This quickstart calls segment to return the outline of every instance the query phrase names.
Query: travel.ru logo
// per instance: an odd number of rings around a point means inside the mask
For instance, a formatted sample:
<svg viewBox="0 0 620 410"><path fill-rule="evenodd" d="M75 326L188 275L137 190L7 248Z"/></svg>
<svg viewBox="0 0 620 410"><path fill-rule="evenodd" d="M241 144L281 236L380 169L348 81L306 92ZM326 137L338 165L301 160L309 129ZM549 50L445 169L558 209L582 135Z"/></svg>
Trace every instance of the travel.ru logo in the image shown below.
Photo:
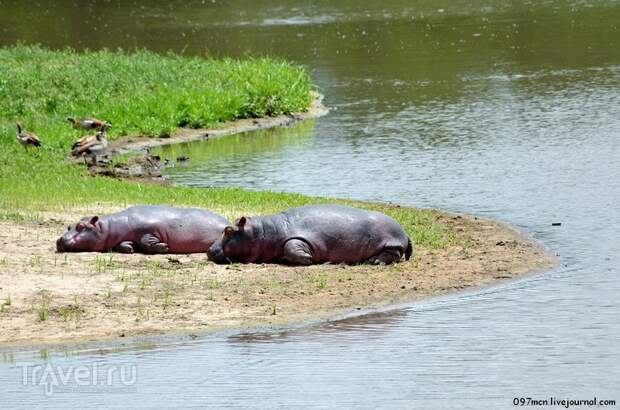
<svg viewBox="0 0 620 410"><path fill-rule="evenodd" d="M137 379L137 368L135 364L107 365L95 363L88 365L73 366L69 365L62 366L51 363L39 364L28 362L16 363L16 367L21 369L21 383L25 386L42 386L46 396L50 396L56 392L62 392L99 391L107 393L118 392L124 392L130 389L134 390Z"/></svg>

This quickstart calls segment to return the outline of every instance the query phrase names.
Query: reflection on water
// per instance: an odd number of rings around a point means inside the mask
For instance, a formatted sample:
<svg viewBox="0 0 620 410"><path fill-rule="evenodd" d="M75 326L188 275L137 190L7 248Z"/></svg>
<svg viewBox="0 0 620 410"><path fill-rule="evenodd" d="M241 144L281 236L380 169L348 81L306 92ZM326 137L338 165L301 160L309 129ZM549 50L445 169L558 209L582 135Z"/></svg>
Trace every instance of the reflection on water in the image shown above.
<svg viewBox="0 0 620 410"><path fill-rule="evenodd" d="M192 157L188 165L171 168L167 176L178 183L199 186L238 186L440 207L500 219L526 229L562 257L562 266L556 270L498 287L435 299L372 315L309 326L160 343L152 349L89 351L66 355L51 350L45 359L29 358L28 353L7 353L0 367L3 403L10 407L46 405L63 409L78 400L83 406L148 408L189 406L286 407L290 406L425 408L510 408L514 397L607 398L620 400L619 300L620 227L620 142L620 5L617 1L547 0L537 2L401 0L361 3L353 0L308 2L304 1L160 1L124 3L117 1L41 1L34 3L1 0L0 43L39 42L52 46L99 47L136 46L195 54L242 56L246 53L283 56L308 66L332 111L327 117L289 129L262 132L169 148L162 155ZM22 386L17 363L24 360L46 361L66 367L97 363L103 366L137 365L138 380L132 391L80 389L46 398L40 386Z"/></svg>
<svg viewBox="0 0 620 410"><path fill-rule="evenodd" d="M262 332L254 330L252 333L241 333L232 335L227 338L230 343L251 344L265 342L274 342L283 343L290 339L298 338L300 334L307 332L314 334L341 333L345 331L348 333L356 331L365 332L364 337L370 339L383 337L383 334L389 330L389 328L401 325L402 320L407 317L408 309L392 309L385 311L377 311L360 315L352 316L341 319L337 319L314 326L309 325L301 329L286 329L279 331L268 331ZM375 330L370 335L368 331L371 329Z"/></svg>
<svg viewBox="0 0 620 410"><path fill-rule="evenodd" d="M249 177L265 165L286 157L291 153L302 151L309 148L312 144L312 139L315 122L311 120L296 124L292 127L257 131L235 135L213 138L205 142L194 142L183 144L166 146L152 151L162 157L172 161L181 156L186 156L190 158L189 163L178 163L173 167L167 168L167 174L171 176L176 175L185 179L186 185L193 185L194 178L200 181L202 175L208 174L212 176L212 185L226 185L231 175ZM268 186L277 187L277 176L264 181Z"/></svg>

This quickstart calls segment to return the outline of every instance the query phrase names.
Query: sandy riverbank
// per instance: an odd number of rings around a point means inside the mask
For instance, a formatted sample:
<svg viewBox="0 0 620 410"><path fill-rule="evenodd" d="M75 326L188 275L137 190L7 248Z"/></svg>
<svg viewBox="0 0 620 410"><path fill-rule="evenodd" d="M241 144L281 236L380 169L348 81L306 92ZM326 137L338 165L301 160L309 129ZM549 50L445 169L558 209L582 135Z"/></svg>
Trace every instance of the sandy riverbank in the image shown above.
<svg viewBox="0 0 620 410"><path fill-rule="evenodd" d="M68 343L152 334L201 332L261 325L277 325L311 319L321 319L355 309L413 300L476 286L482 286L551 267L556 260L533 241L507 226L493 221L430 211L456 235L458 244L433 252L418 246L411 261L387 267L325 265L309 267L287 267L275 265L241 265L219 266L207 261L206 256L201 254L187 256L99 254L57 254L53 242L80 213L44 215L39 222L0 222L0 346Z"/></svg>

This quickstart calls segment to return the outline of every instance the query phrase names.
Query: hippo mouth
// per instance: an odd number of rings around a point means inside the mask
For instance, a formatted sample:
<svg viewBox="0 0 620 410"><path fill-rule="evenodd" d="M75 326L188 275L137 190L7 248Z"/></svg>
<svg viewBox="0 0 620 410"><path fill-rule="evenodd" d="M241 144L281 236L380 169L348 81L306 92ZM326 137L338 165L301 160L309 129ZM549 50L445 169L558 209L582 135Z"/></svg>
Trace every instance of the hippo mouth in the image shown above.
<svg viewBox="0 0 620 410"><path fill-rule="evenodd" d="M207 251L207 255L210 260L217 264L226 264L231 263L229 259L225 257L224 252L218 249L209 248Z"/></svg>
<svg viewBox="0 0 620 410"><path fill-rule="evenodd" d="M63 236L56 241L56 249L58 253L69 252L73 251L72 247L74 244L72 240L66 241L68 240L63 240Z"/></svg>
<svg viewBox="0 0 620 410"><path fill-rule="evenodd" d="M57 252L61 253L65 251L64 246L62 240L62 238L59 238L56 242L56 248Z"/></svg>

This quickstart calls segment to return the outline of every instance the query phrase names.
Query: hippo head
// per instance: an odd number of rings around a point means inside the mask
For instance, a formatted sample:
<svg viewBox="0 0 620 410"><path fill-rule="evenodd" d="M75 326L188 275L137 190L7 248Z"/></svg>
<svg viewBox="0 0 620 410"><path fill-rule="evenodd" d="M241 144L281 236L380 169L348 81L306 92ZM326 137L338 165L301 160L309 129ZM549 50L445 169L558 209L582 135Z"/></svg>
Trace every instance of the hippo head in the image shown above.
<svg viewBox="0 0 620 410"><path fill-rule="evenodd" d="M103 226L97 215L90 218L84 218L74 226L69 226L67 232L57 240L56 244L58 252L100 252L104 251L105 243L103 232Z"/></svg>
<svg viewBox="0 0 620 410"><path fill-rule="evenodd" d="M255 245L255 236L249 224L250 217L242 217L235 222L234 226L227 226L224 230L222 238L213 243L207 252L209 259L219 264L231 263L233 262L250 263L256 260L252 256Z"/></svg>

